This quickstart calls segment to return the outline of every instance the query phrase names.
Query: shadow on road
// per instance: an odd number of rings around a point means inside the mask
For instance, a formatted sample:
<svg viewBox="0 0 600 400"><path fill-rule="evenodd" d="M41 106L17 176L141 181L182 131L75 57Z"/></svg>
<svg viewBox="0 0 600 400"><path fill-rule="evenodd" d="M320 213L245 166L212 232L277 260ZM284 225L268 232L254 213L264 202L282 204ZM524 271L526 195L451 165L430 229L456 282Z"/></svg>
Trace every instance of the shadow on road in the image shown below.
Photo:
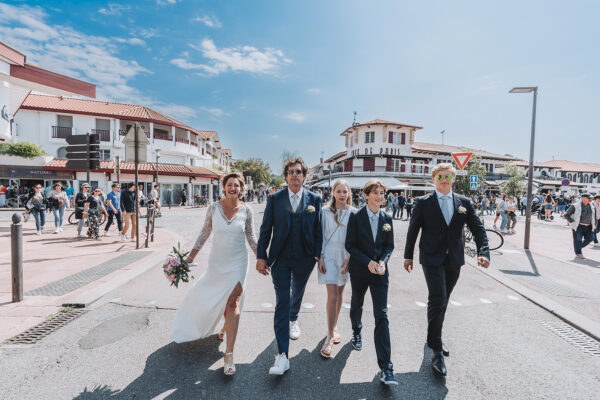
<svg viewBox="0 0 600 400"><path fill-rule="evenodd" d="M141 399L158 397L169 399L217 398L222 399L255 399L278 398L286 399L309 398L348 399L369 398L399 398L444 399L448 391L444 380L435 376L430 367L431 352L425 345L422 363L418 371L395 374L400 384L396 387L387 387L381 384L376 373L370 382L340 383L343 371L352 350L349 342L342 346L334 358L323 360L320 355L321 343L311 351L304 350L290 359L291 369L282 377L269 376L268 372L276 353L276 345L274 341L262 351L254 361L248 364L236 364L237 374L232 377L224 376L222 368L222 359L224 355L219 349L220 342L215 335L205 339L183 344L171 343L157 350L147 358L143 373L120 392L102 384L89 391L87 387L76 399ZM218 369L210 368L216 364ZM377 370L371 366L365 368Z"/></svg>

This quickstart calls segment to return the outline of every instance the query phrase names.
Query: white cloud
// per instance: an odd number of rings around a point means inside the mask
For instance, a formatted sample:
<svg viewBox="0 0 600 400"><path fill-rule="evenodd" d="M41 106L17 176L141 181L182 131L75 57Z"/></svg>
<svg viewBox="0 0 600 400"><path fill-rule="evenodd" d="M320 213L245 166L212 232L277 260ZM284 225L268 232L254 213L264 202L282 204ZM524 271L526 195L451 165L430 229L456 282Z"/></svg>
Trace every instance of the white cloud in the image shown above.
<svg viewBox="0 0 600 400"><path fill-rule="evenodd" d="M230 115L230 114L219 108L211 108L202 106L198 108L200 109L200 110L211 114L216 117L220 117Z"/></svg>
<svg viewBox="0 0 600 400"><path fill-rule="evenodd" d="M207 26L207 27L214 28L221 28L222 26L221 22L214 16L212 15L205 15L200 17L196 17L191 20L194 22L200 22Z"/></svg>
<svg viewBox="0 0 600 400"><path fill-rule="evenodd" d="M307 119L306 115L303 114L299 112L292 112L285 114L283 117L290 120L297 122L303 122Z"/></svg>
<svg viewBox="0 0 600 400"><path fill-rule="evenodd" d="M235 47L218 49L212 40L206 39L201 42L200 46L190 45L194 49L202 52L203 57L209 60L208 64L193 63L184 58L171 59L171 63L178 66L183 69L200 71L199 75L210 76L214 76L227 71L239 71L269 74L275 74L280 66L291 63L290 59L286 58L281 50L271 48L267 48L261 51L254 47L250 46L239 46Z"/></svg>
<svg viewBox="0 0 600 400"><path fill-rule="evenodd" d="M123 11L127 11L131 9L131 6L125 6L117 4L108 4L107 8L99 8L98 12L105 15L117 15L117 16L121 15L122 10Z"/></svg>
<svg viewBox="0 0 600 400"><path fill-rule="evenodd" d="M280 136L278 135L271 135L270 137L271 139L275 139L276 140L280 138Z"/></svg>
<svg viewBox="0 0 600 400"><path fill-rule="evenodd" d="M176 118L190 118L196 115L196 111L189 107L161 102L144 95L136 88L130 85L128 81L141 74L152 73L134 60L123 59L118 53L120 40L99 36L87 35L67 26L59 25L50 25L46 23L47 15L40 7L14 6L0 3L0 37L4 43L25 54L28 60L54 72L95 84L97 88L96 98L100 99L145 105L154 108ZM122 39L132 44L140 44L141 38Z"/></svg>
<svg viewBox="0 0 600 400"><path fill-rule="evenodd" d="M308 88L306 92L307 94L316 95L320 95L321 91L320 88Z"/></svg>
<svg viewBox="0 0 600 400"><path fill-rule="evenodd" d="M145 46L146 44L147 43L143 40L138 38L126 38L128 39L120 38L114 38L115 41L120 43L124 43L132 45Z"/></svg>
<svg viewBox="0 0 600 400"><path fill-rule="evenodd" d="M157 5L161 6L166 5L170 5L175 4L180 0L157 0Z"/></svg>
<svg viewBox="0 0 600 400"><path fill-rule="evenodd" d="M132 34L136 34L146 39L156 36L157 36L158 32L158 30L153 28L137 28L137 26L133 32L132 30Z"/></svg>

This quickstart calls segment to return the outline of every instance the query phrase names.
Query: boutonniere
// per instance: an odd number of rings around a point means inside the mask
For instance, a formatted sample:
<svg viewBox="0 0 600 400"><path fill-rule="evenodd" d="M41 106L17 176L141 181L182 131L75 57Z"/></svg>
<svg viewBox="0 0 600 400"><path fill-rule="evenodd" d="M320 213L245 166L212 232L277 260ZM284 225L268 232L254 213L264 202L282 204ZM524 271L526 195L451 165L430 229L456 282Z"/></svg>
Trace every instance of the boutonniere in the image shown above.
<svg viewBox="0 0 600 400"><path fill-rule="evenodd" d="M315 207L311 205L309 205L306 210L307 213L310 214L314 213L315 211Z"/></svg>
<svg viewBox="0 0 600 400"><path fill-rule="evenodd" d="M391 225L389 223L385 223L382 228L383 231L387 232L391 231Z"/></svg>
<svg viewBox="0 0 600 400"><path fill-rule="evenodd" d="M461 206L458 207L458 212L461 214L466 214L466 210L467 211L465 207Z"/></svg>

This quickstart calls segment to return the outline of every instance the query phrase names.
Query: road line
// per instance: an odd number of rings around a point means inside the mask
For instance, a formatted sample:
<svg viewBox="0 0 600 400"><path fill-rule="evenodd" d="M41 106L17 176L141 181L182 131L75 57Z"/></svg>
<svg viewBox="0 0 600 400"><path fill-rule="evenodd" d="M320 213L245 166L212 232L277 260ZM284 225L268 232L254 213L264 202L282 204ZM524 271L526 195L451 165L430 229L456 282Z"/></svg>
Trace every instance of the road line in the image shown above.
<svg viewBox="0 0 600 400"><path fill-rule="evenodd" d="M493 302L490 300L485 298L481 298L479 299L482 303L486 304L490 304Z"/></svg>
<svg viewBox="0 0 600 400"><path fill-rule="evenodd" d="M419 301L415 301L415 304L418 306L422 307L426 307L427 305L428 304Z"/></svg>
<svg viewBox="0 0 600 400"><path fill-rule="evenodd" d="M460 302L451 300L450 303L455 306L461 306L462 304Z"/></svg>

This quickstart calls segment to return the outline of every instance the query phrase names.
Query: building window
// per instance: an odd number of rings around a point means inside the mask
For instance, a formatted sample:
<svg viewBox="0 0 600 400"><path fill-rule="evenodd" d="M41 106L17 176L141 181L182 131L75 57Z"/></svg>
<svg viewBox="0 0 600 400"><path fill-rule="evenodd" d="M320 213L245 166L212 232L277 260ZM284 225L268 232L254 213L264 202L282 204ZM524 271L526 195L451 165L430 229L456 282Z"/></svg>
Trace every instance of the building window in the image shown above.
<svg viewBox="0 0 600 400"><path fill-rule="evenodd" d="M110 149L100 149L100 158L101 160L110 161L111 159L110 153Z"/></svg>
<svg viewBox="0 0 600 400"><path fill-rule="evenodd" d="M583 178L583 183L588 183L588 175L584 175Z"/></svg>
<svg viewBox="0 0 600 400"><path fill-rule="evenodd" d="M389 137L388 141L391 143L396 144L405 144L405 133L403 132L394 132L390 131L389 133Z"/></svg>
<svg viewBox="0 0 600 400"><path fill-rule="evenodd" d="M375 158L365 158L363 161L363 171L375 171Z"/></svg>
<svg viewBox="0 0 600 400"><path fill-rule="evenodd" d="M400 160L398 159L393 159L392 162L392 166L391 168L392 172L400 172L401 164Z"/></svg>
<svg viewBox="0 0 600 400"><path fill-rule="evenodd" d="M365 143L374 143L375 132L365 132Z"/></svg>

